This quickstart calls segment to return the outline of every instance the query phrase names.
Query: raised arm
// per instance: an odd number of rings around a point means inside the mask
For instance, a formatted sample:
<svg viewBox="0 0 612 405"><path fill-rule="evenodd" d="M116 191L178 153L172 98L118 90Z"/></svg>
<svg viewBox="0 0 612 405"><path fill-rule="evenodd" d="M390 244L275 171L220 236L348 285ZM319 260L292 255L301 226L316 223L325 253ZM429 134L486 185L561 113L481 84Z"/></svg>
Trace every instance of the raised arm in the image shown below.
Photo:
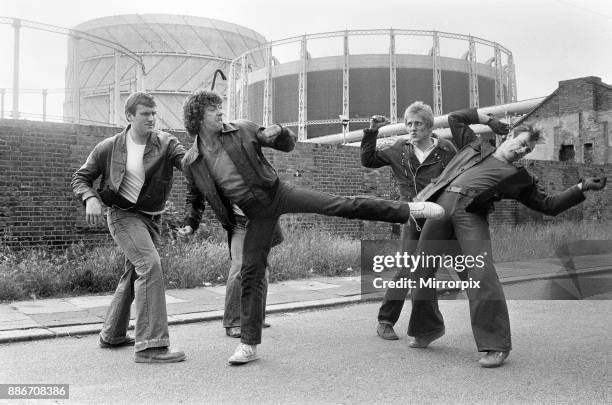
<svg viewBox="0 0 612 405"><path fill-rule="evenodd" d="M469 126L473 124L483 124L487 125L497 134L504 135L509 132L509 126L495 118L478 112L476 108L471 108L457 111L450 113L448 117L448 122L452 137L457 149L460 149L479 138Z"/></svg>
<svg viewBox="0 0 612 405"><path fill-rule="evenodd" d="M360 145L361 157L361 163L364 167L373 168L379 168L390 164L390 159L388 153L386 152L386 148L377 148L376 145L378 132L379 128L389 123L389 122L385 117L379 116L375 116L371 118L369 128L364 129L364 134Z"/></svg>

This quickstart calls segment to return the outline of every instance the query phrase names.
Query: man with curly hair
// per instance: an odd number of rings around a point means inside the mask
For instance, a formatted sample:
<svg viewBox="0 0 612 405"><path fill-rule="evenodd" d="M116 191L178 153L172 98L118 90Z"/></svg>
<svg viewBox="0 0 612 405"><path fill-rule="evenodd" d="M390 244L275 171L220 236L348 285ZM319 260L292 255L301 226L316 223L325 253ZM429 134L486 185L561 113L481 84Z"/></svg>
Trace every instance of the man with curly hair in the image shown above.
<svg viewBox="0 0 612 405"><path fill-rule="evenodd" d="M189 97L184 106L184 121L188 133L196 137L193 147L187 152L183 161L183 169L188 185L188 213L185 220L185 226L179 231L181 235L190 235L199 225L206 199L224 228L230 232L234 226L237 207L247 218L241 272L241 342L229 360L229 364L243 364L257 359L257 345L261 343L261 333L263 318L263 296L265 271L274 229L281 214L289 213L314 213L345 218L404 223L412 217L440 217L444 213L436 203L407 203L365 198L348 198L298 187L279 180L275 170L262 153L262 147L268 147L287 152L293 150L296 140L294 133L278 124L265 128L246 120L223 122L222 100L215 92L201 91Z"/></svg>

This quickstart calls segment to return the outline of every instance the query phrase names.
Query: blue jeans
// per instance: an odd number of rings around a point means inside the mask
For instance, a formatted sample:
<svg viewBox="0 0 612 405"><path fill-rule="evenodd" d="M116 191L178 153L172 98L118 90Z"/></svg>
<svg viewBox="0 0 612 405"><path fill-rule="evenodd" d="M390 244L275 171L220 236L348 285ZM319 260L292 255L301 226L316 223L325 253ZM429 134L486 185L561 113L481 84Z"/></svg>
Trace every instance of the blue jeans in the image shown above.
<svg viewBox="0 0 612 405"><path fill-rule="evenodd" d="M268 254L272 245L274 229L280 216L286 213L312 213L354 219L404 223L410 218L410 210L407 203L369 198L349 198L297 187L280 181L270 206L241 207L249 220L247 223L244 244L243 260L241 272L242 277L241 314L241 343L252 345L261 343L261 331L263 320L263 297Z"/></svg>
<svg viewBox="0 0 612 405"><path fill-rule="evenodd" d="M155 245L159 242L159 223L144 215L133 211L126 211L116 208L108 208L107 220L110 233L116 243L125 255L125 271L121 277L106 315L104 325L100 334L103 340L110 343L118 343L124 340L129 324L131 303L135 300L135 351L140 351L154 347L169 347L169 340L164 283L160 258Z"/></svg>
<svg viewBox="0 0 612 405"><path fill-rule="evenodd" d="M230 244L231 263L226 286L225 304L223 322L223 327L228 328L241 326L240 319L241 286L241 274L244 240L246 232L246 218L241 216L236 216L237 223L232 229L232 234ZM268 282L269 278L269 272L267 268L264 281L263 298L263 315L265 320L265 312Z"/></svg>

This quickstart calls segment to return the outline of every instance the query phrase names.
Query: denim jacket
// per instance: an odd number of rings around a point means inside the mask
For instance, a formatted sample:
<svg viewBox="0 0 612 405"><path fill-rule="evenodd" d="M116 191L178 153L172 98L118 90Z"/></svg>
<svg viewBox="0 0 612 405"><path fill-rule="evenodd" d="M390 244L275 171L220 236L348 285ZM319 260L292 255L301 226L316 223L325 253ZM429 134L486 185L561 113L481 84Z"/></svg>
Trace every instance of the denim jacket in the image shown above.
<svg viewBox="0 0 612 405"><path fill-rule="evenodd" d="M256 205L270 205L278 184L278 177L276 171L263 155L261 148L266 147L288 152L294 149L296 140L295 135L284 127L280 134L272 138L267 138L264 132L264 128L250 121L244 120L238 120L224 124L219 137L221 144L249 188L248 197L235 203L245 211ZM205 201L207 201L224 228L229 231L236 222L230 202L222 195L218 191L206 164L199 149L198 135L183 161L183 172L188 184L186 202L186 216L183 224L191 226L194 231L198 228L205 206Z"/></svg>
<svg viewBox="0 0 612 405"><path fill-rule="evenodd" d="M133 208L140 211L149 212L159 212L163 210L170 193L173 181L173 168L182 169L181 163L186 151L176 137L167 133L155 130L148 139L143 156L143 161L145 173L145 180L135 205L120 196L118 192L125 174L127 161L126 134L130 127L129 124L123 131L98 143L88 157L84 165L73 174L71 185L76 196L84 202L91 197L99 196L103 203L108 206L118 205L122 208ZM97 194L93 187L93 182L102 175Z"/></svg>
<svg viewBox="0 0 612 405"><path fill-rule="evenodd" d="M505 198L514 199L534 210L549 215L555 215L585 200L584 194L576 185L562 192L549 196L539 184L537 177L530 173L522 165L515 173L503 179L495 185L486 190L482 190L475 193L465 190L465 194L470 200L466 206L466 211L487 213L492 207L493 202ZM478 123L477 109L466 109L449 114L448 119L453 139L459 151L455 157L448 165L442 174L418 194L416 200L421 201L434 200L438 193L445 189L460 174L481 162L497 150L486 141L481 141L468 125Z"/></svg>

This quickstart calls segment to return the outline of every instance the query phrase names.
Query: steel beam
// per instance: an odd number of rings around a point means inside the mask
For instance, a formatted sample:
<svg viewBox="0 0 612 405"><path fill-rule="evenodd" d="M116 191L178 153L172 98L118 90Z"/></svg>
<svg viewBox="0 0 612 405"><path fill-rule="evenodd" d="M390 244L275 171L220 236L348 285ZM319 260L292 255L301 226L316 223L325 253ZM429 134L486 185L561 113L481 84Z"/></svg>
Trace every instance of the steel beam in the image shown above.
<svg viewBox="0 0 612 405"><path fill-rule="evenodd" d="M390 32L389 59L390 79L389 83L390 105L390 112L389 114L391 123L395 123L398 121L397 100L397 88L396 69L397 71L396 60L395 33L393 29L391 29Z"/></svg>
<svg viewBox="0 0 612 405"><path fill-rule="evenodd" d="M470 35L469 42L468 61L469 83L469 97L470 107L475 108L479 108L479 97L478 78L476 60L476 48L474 39Z"/></svg>
<svg viewBox="0 0 612 405"><path fill-rule="evenodd" d="M516 102L517 98L516 80L516 76L515 67L512 54L508 54L508 84L509 96L510 102Z"/></svg>
<svg viewBox="0 0 612 405"><path fill-rule="evenodd" d="M433 67L433 101L434 107L433 109L434 115L441 115L443 112L442 89L441 78L440 53L439 36L438 32L434 30L433 37L432 59Z"/></svg>
<svg viewBox="0 0 612 405"><path fill-rule="evenodd" d="M248 116L248 55L245 54L242 58L241 66L240 89L239 117L241 119L246 119Z"/></svg>
<svg viewBox="0 0 612 405"><path fill-rule="evenodd" d="M342 105L342 115L350 118L350 103L349 99L350 89L350 59L349 38L348 31L346 31L343 40L343 82ZM350 120L343 128L343 133L347 132L350 127Z"/></svg>
<svg viewBox="0 0 612 405"><path fill-rule="evenodd" d="M114 75L113 92L113 121L112 123L118 126L120 125L120 112L121 108L120 97L120 87L119 68L120 56L119 52L115 51L114 56L114 67L113 71Z"/></svg>
<svg viewBox="0 0 612 405"><path fill-rule="evenodd" d="M502 104L505 102L503 86L503 71L501 54L500 47L496 44L494 48L495 72L495 102L497 105Z"/></svg>
<svg viewBox="0 0 612 405"><path fill-rule="evenodd" d="M19 90L20 54L20 37L21 19L14 19L12 24L14 29L14 42L13 65L13 88L12 99L13 103L12 108L12 119L19 119Z"/></svg>
<svg viewBox="0 0 612 405"><path fill-rule="evenodd" d="M305 34L302 38L300 49L300 65L298 85L298 140L307 140L307 129L306 125L307 115L307 68L308 64L307 61L308 57L307 46L307 38Z"/></svg>
<svg viewBox="0 0 612 405"><path fill-rule="evenodd" d="M267 127L271 124L273 120L272 93L272 87L273 83L272 78L272 47L266 47L265 58L265 76L263 94L263 125Z"/></svg>

